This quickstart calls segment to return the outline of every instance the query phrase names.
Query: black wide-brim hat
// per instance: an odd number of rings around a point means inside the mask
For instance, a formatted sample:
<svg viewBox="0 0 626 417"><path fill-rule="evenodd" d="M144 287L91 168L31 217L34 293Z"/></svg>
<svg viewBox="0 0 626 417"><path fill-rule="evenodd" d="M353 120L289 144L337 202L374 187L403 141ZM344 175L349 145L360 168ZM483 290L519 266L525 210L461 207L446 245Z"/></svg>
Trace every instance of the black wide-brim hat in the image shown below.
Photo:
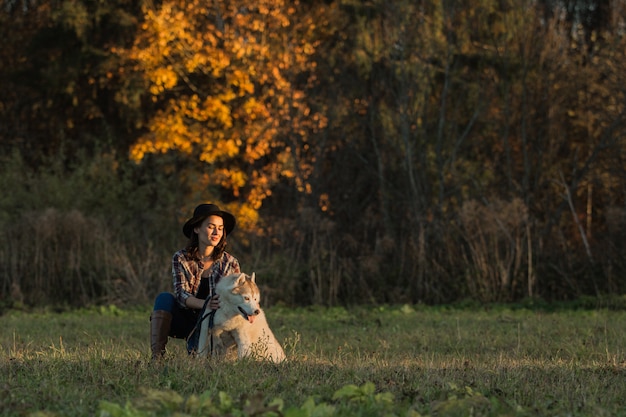
<svg viewBox="0 0 626 417"><path fill-rule="evenodd" d="M224 227L226 235L230 235L236 224L236 219L232 214L222 210L216 204L200 204L195 209L193 215L183 226L183 233L187 238L191 238L193 232L193 228L203 221L203 220L212 215L218 216L222 218L224 222Z"/></svg>

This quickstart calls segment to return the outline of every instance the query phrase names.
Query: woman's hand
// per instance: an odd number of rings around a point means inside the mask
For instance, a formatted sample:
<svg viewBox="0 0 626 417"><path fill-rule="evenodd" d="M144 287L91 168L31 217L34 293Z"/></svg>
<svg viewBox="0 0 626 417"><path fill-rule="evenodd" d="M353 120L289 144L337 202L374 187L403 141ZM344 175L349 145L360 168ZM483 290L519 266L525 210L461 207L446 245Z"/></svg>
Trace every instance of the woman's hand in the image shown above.
<svg viewBox="0 0 626 417"><path fill-rule="evenodd" d="M219 308L220 304L219 299L219 295L215 294L210 300L208 304L208 308L211 310L216 310Z"/></svg>

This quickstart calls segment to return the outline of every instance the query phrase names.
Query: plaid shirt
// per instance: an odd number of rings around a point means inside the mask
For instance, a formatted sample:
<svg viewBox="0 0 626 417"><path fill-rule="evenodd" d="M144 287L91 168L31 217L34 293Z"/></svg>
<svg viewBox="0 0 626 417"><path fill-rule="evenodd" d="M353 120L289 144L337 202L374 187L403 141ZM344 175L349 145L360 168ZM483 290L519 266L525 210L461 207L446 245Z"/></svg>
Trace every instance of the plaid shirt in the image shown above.
<svg viewBox="0 0 626 417"><path fill-rule="evenodd" d="M174 292L176 299L180 306L186 308L186 301L188 297L196 295L200 286L201 276L204 270L200 267L202 263L195 260L191 260L186 257L187 252L184 248L173 254L172 265L172 269ZM210 294L214 293L215 286L221 277L234 273L240 273L240 266L238 260L230 254L224 252L221 258L213 263L209 268L210 272L209 278Z"/></svg>

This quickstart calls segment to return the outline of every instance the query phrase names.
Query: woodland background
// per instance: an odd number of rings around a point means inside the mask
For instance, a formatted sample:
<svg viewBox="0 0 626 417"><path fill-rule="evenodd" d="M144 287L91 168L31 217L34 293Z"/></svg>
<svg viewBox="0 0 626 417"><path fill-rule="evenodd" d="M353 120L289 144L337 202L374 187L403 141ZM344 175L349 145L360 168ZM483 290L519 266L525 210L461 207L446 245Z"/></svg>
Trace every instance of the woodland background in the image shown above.
<svg viewBox="0 0 626 417"><path fill-rule="evenodd" d="M0 297L2 308L23 305L149 304L157 291L170 289L170 256L185 243L180 227L199 202L214 202L236 214L239 222L228 246L246 271L258 273L266 303L299 304L501 302L528 300L564 300L589 296L620 296L626 292L625 236L626 232L626 0L324 0L186 0L1 0L0 9L0 153Z"/></svg>

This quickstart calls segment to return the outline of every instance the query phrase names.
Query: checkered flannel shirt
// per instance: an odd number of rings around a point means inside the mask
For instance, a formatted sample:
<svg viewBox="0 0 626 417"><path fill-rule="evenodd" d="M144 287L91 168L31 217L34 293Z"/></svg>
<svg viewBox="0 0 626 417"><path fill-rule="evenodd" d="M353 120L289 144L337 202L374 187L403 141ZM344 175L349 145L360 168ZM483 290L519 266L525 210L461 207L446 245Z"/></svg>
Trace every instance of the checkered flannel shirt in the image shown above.
<svg viewBox="0 0 626 417"><path fill-rule="evenodd" d="M196 295L200 286L201 276L203 272L202 263L195 260L191 260L187 258L187 251L183 248L174 254L172 260L172 270L174 291L176 299L180 306L186 308L186 298ZM210 294L214 294L215 286L221 277L234 273L240 273L240 266L238 260L234 257L226 252L224 252L221 258L215 262L209 267L210 271L209 280L210 290Z"/></svg>

